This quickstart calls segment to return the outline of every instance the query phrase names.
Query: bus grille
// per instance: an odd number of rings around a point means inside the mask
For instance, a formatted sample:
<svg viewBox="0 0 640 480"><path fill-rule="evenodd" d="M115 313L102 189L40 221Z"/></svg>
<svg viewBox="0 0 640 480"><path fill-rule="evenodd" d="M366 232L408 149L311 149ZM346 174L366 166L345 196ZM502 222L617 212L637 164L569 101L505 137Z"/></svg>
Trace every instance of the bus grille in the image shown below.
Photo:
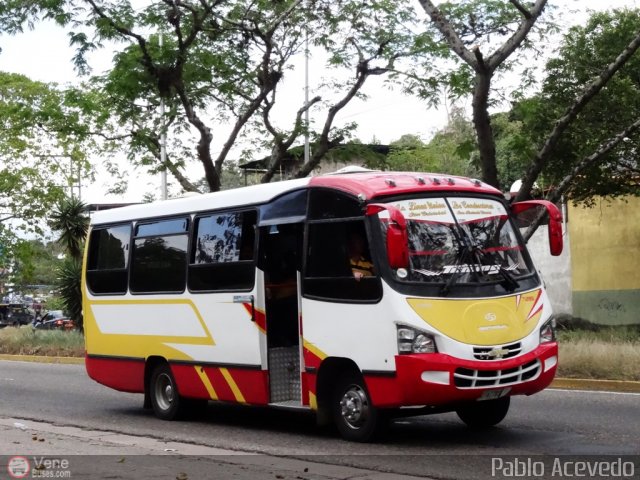
<svg viewBox="0 0 640 480"><path fill-rule="evenodd" d="M510 344L501 346L475 347L473 349L474 357L479 360L498 360L510 358L518 355L521 353L522 349L520 342Z"/></svg>
<svg viewBox="0 0 640 480"><path fill-rule="evenodd" d="M454 383L457 388L481 388L511 385L534 379L540 374L541 364L539 360L534 360L518 367L502 370L475 370L464 368L456 368L454 375Z"/></svg>

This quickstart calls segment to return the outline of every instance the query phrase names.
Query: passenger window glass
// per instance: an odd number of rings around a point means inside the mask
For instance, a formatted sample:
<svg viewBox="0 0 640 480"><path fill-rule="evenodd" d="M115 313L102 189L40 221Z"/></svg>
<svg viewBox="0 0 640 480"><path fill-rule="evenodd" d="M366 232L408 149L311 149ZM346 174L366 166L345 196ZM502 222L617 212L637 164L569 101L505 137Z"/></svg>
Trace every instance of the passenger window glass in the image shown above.
<svg viewBox="0 0 640 480"><path fill-rule="evenodd" d="M121 295L127 292L127 270L131 229L131 225L121 225L105 228L96 228L92 230L89 240L89 249L87 263L87 284L90 291L95 294L104 294Z"/></svg>
<svg viewBox="0 0 640 480"><path fill-rule="evenodd" d="M136 228L136 239L134 240L130 279L130 290L134 293L159 293L173 292L178 293L185 290L186 280L188 237L187 233L188 225L188 218L179 218L139 224Z"/></svg>
<svg viewBox="0 0 640 480"><path fill-rule="evenodd" d="M257 217L256 211L244 211L204 216L196 218L193 243L188 276L189 289L193 291L244 290L253 288L255 273L254 257L255 243L255 228Z"/></svg>
<svg viewBox="0 0 640 480"><path fill-rule="evenodd" d="M182 235L143 238L134 240L134 247L131 274L131 291L139 293L164 292L182 292L185 288L186 260L188 238L186 234Z"/></svg>
<svg viewBox="0 0 640 480"><path fill-rule="evenodd" d="M308 296L338 300L369 301L375 301L381 298L381 285L370 252L363 220L354 221L320 222L309 224L307 258L304 285L304 294Z"/></svg>
<svg viewBox="0 0 640 480"><path fill-rule="evenodd" d="M306 216L308 189L288 193L260 207L260 224L265 225L291 223L302 222Z"/></svg>
<svg viewBox="0 0 640 480"><path fill-rule="evenodd" d="M192 264L204 264L234 262L253 259L255 212L246 212L244 213L231 213L197 218L195 224L196 236Z"/></svg>
<svg viewBox="0 0 640 480"><path fill-rule="evenodd" d="M310 196L309 219L328 219L339 218L360 217L364 214L362 208L358 200L353 197L332 190L316 189L311 191Z"/></svg>
<svg viewBox="0 0 640 480"><path fill-rule="evenodd" d="M188 219L184 218L179 219L165 220L147 223L139 223L136 227L136 237L162 235L185 233L188 229Z"/></svg>

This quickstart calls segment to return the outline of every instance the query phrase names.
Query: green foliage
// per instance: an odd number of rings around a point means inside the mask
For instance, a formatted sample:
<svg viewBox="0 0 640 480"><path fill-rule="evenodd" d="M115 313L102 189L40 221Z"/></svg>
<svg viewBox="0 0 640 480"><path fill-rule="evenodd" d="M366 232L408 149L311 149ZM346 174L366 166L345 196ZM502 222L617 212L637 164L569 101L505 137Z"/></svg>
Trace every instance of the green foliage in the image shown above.
<svg viewBox="0 0 640 480"><path fill-rule="evenodd" d="M76 323L77 328L82 329L82 304L81 281L83 247L88 229L89 219L85 214L86 205L77 198L67 198L57 206L51 217L51 225L52 229L59 232L59 242L63 244L69 254L58 270L57 290L65 305L65 310Z"/></svg>
<svg viewBox="0 0 640 480"><path fill-rule="evenodd" d="M586 25L573 27L565 36L557 56L547 63L546 76L541 94L537 97L528 101L528 116L523 116L534 140L539 142L550 128L557 117L571 104L587 83L607 65L615 59L640 30L640 10L625 9L593 14ZM600 145L635 121L640 107L640 56L636 53L587 106L565 134L555 150L548 167L543 172L548 184L557 184L579 160L593 153ZM625 178L637 175L640 146L640 136L636 134L629 138L608 154L602 163L595 165L582 173L579 181L575 182L570 194L573 199L583 200L595 195L640 194L637 182L625 182Z"/></svg>
<svg viewBox="0 0 640 480"><path fill-rule="evenodd" d="M75 322L77 328L82 330L83 326L82 309L81 277L82 271L82 263L74 258L67 258L58 271L58 277L57 290L65 305L64 309L67 313Z"/></svg>
<svg viewBox="0 0 640 480"><path fill-rule="evenodd" d="M492 116L492 123L495 135L496 149L496 161L502 188L507 191L515 181L521 179L523 173L536 151L536 146L525 123L517 113L523 109L516 107L509 113L499 113Z"/></svg>
<svg viewBox="0 0 640 480"><path fill-rule="evenodd" d="M79 261L82 257L85 240L89 224L89 218L85 213L87 205L77 198L73 197L67 197L58 204L55 210L51 213L50 220L50 225L53 230L61 232L58 241L64 245L67 251L72 258Z"/></svg>
<svg viewBox="0 0 640 480"><path fill-rule="evenodd" d="M45 310L65 310L66 308L65 300L61 297L58 294L46 300ZM56 270L56 273L60 269L60 265Z"/></svg>
<svg viewBox="0 0 640 480"><path fill-rule="evenodd" d="M76 48L75 65L80 73L89 73L86 55L107 43L118 42L123 46L114 57L112 68L103 75L90 78L84 98L85 113L93 116L87 124L101 137L100 147L103 151L124 152L132 163L154 173L166 167L187 191L198 187L183 176L184 167L195 158L203 166L207 189L218 190L229 150L243 141L252 146L261 141L267 149L275 148L285 137L288 143L279 151L284 152L309 129L317 140L318 160L325 152L327 144L335 145L347 138L343 127L334 125L335 114L358 95L366 77L392 71L398 59L415 53L415 14L409 0L377 0L373 2L354 0L313 0L308 2L255 0L156 2L141 7L128 0L114 0L97 3L78 0L34 0L27 3L11 0L0 5L0 30L13 33L46 19L53 19L67 28L72 45ZM287 74L294 68L295 56L301 52L307 32L312 45L325 51L319 56L328 58L325 73L341 70L332 78L322 80L324 101L315 100L313 108L319 118L324 108L327 120L305 126L298 113L291 114L281 125L272 124L268 113L283 95L290 99L290 92L278 88ZM163 131L168 134L167 159L163 166L160 156L160 135ZM225 147L219 152L211 153L213 139ZM232 128L227 132L217 126L230 122ZM161 99L167 113L161 116Z"/></svg>
<svg viewBox="0 0 640 480"><path fill-rule="evenodd" d="M90 148L82 103L82 94L75 90L63 90L54 85L48 85L30 80L22 75L0 72L0 160L0 209L2 213L0 220L15 219L21 220L14 225L24 229L40 230L40 220L45 217L51 205L62 198L64 186L78 183L77 175L79 171L87 172L89 168L86 158L86 150Z"/></svg>
<svg viewBox="0 0 640 480"><path fill-rule="evenodd" d="M453 109L448 125L434 135L430 142L426 144L416 135L404 135L398 140L391 143L391 150L387 159L387 169L398 171L416 171L468 176L474 177L478 176L478 169L475 163L477 156L473 128L468 120L464 119L464 111L457 109Z"/></svg>

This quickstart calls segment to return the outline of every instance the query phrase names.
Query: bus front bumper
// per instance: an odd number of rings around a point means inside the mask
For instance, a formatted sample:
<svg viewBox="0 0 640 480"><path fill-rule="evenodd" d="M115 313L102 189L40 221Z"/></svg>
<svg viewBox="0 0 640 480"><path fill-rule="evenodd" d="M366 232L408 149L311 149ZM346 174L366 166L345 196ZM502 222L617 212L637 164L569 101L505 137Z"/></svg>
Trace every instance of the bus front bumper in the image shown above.
<svg viewBox="0 0 640 480"><path fill-rule="evenodd" d="M491 399L509 395L530 395L545 389L554 378L558 359L558 347L556 341L541 345L533 351L517 357L503 360L480 361L464 360L440 353L401 355L396 356L396 375L392 378L367 378L367 385L372 396L373 403L382 407L413 406L423 405L430 406L441 406L468 401ZM394 382L393 388L388 382Z"/></svg>

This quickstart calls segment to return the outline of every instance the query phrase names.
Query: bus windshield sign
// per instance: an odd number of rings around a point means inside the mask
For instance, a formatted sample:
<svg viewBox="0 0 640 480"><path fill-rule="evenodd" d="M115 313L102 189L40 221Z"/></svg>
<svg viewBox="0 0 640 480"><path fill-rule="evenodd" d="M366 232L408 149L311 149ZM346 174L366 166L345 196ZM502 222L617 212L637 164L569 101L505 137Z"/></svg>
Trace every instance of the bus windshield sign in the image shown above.
<svg viewBox="0 0 640 480"><path fill-rule="evenodd" d="M407 222L409 269L398 269L394 272L397 280L405 282L441 283L443 296L453 284L502 283L507 291L512 291L518 287L517 279L530 274L532 270L522 254L523 249L503 204L490 199L461 197L444 197L440 198L408 199L389 203L402 213ZM382 211L379 216L385 229L389 214Z"/></svg>

